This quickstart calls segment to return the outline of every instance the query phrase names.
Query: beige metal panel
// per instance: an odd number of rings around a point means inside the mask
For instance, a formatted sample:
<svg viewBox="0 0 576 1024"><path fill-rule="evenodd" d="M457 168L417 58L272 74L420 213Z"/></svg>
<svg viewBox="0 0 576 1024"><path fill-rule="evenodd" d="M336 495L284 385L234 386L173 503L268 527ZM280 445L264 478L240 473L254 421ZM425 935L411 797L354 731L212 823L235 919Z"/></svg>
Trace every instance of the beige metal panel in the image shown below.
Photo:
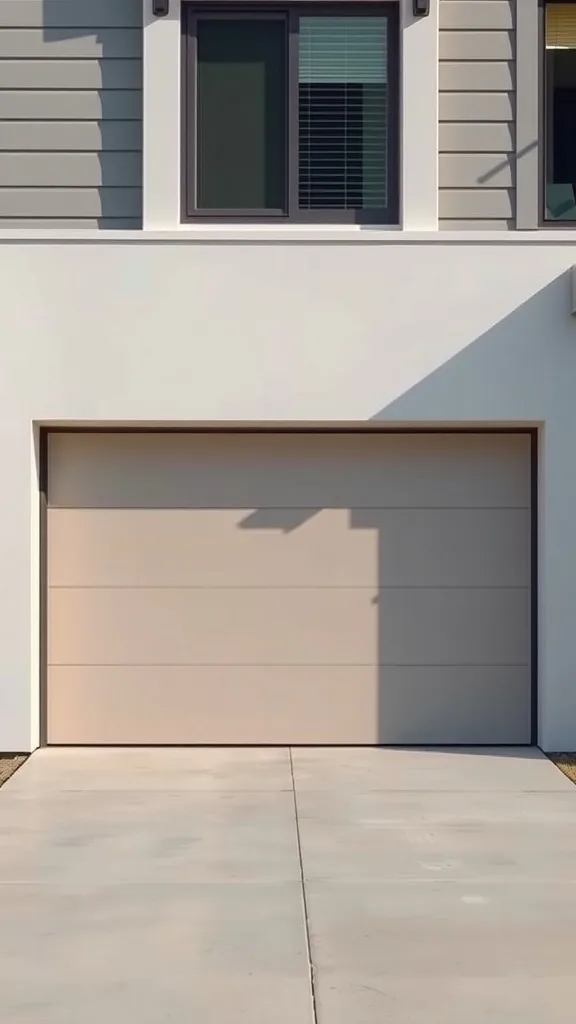
<svg viewBox="0 0 576 1024"><path fill-rule="evenodd" d="M526 664L528 660L530 629L530 593L528 589L456 588L399 588L381 591L378 597L378 662L387 665L513 665Z"/></svg>
<svg viewBox="0 0 576 1024"><path fill-rule="evenodd" d="M444 31L439 33L439 60L469 60L474 61L489 60L513 60L515 56L514 35L512 31L500 30L502 31Z"/></svg>
<svg viewBox="0 0 576 1024"><path fill-rule="evenodd" d="M48 513L48 577L50 586L166 587L179 586L210 587L378 586L379 529L384 523L355 527L348 509L272 509L256 515L253 509L150 509L50 509ZM375 509L373 515L382 518L385 514ZM510 510L514 517L526 513ZM398 511L389 514L398 517L404 514Z"/></svg>
<svg viewBox="0 0 576 1024"><path fill-rule="evenodd" d="M451 0L439 3L440 23L440 30L485 30L512 29L514 22L512 0Z"/></svg>
<svg viewBox="0 0 576 1024"><path fill-rule="evenodd" d="M439 67L439 86L441 91L462 92L462 91L505 92L513 89L515 84L514 65L513 61L441 61Z"/></svg>
<svg viewBox="0 0 576 1024"><path fill-rule="evenodd" d="M474 152L505 153L515 151L515 128L512 123L502 122L493 122L482 123L478 122L466 123L458 122L452 123L444 122L439 125L439 152Z"/></svg>
<svg viewBox="0 0 576 1024"><path fill-rule="evenodd" d="M514 95L508 92L442 92L439 96L439 121L444 122L507 122L514 120Z"/></svg>
<svg viewBox="0 0 576 1024"><path fill-rule="evenodd" d="M378 743L378 670L374 667L275 667L272 672L269 667L101 667L85 666L77 668L58 667L49 669L49 692L48 741L52 743L247 744L334 743L371 744Z"/></svg>
<svg viewBox="0 0 576 1024"><path fill-rule="evenodd" d="M50 435L49 504L56 507L221 508L253 508L260 516L263 509L397 507L529 507L530 498L529 436L524 434L264 434L104 434L56 433ZM508 216L500 212L501 202L494 202L496 210L486 216ZM478 194L479 189L447 196ZM449 201L444 216L452 216ZM498 189L485 194L499 196ZM475 207L468 216L477 216Z"/></svg>
<svg viewBox="0 0 576 1024"><path fill-rule="evenodd" d="M50 509L48 513L48 584L53 587L194 587L393 586L528 586L530 582L530 512L526 509L336 509L268 510L265 516L255 516L250 510L161 509Z"/></svg>
<svg viewBox="0 0 576 1024"><path fill-rule="evenodd" d="M374 588L290 589L254 588L218 589L65 589L52 590L49 597L48 664L141 665L216 664L236 665L373 664L378 660L378 607Z"/></svg>
<svg viewBox="0 0 576 1024"><path fill-rule="evenodd" d="M529 646L530 604L528 589L406 588L376 591L370 588L138 589L55 589L50 592L48 662L52 665L169 665L202 664L251 665L426 664L449 665L526 663Z"/></svg>
<svg viewBox="0 0 576 1024"><path fill-rule="evenodd" d="M49 672L48 741L52 743L159 744L271 744L480 743L530 743L529 671L524 667L385 667L276 667L273 673L263 667L107 667L52 667Z"/></svg>
<svg viewBox="0 0 576 1024"><path fill-rule="evenodd" d="M530 699L530 670L527 666L457 666L387 667L382 670L379 688L378 712L380 743L402 744L529 744L531 740Z"/></svg>
<svg viewBox="0 0 576 1024"><path fill-rule="evenodd" d="M514 158L505 154L479 154L466 153L462 154L439 154L439 175L440 187L447 188L495 188L510 187L515 183Z"/></svg>

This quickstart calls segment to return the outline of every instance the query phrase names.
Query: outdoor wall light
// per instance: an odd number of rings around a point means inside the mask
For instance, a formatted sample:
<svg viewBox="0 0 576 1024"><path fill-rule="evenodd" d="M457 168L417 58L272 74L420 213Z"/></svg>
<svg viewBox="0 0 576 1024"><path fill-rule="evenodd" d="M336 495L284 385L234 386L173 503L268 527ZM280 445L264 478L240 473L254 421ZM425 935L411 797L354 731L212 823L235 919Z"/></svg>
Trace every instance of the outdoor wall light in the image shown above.
<svg viewBox="0 0 576 1024"><path fill-rule="evenodd" d="M414 17L424 17L430 15L430 0L413 0L413 13Z"/></svg>
<svg viewBox="0 0 576 1024"><path fill-rule="evenodd" d="M159 17L163 17L169 15L169 0L153 0L152 8L154 16Z"/></svg>

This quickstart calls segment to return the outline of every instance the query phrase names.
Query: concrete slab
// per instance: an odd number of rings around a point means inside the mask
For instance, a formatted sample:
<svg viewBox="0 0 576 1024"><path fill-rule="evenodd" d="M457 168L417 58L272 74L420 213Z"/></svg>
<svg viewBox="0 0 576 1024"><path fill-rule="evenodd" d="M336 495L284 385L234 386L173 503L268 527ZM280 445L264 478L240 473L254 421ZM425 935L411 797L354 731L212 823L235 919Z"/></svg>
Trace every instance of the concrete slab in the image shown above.
<svg viewBox="0 0 576 1024"><path fill-rule="evenodd" d="M299 827L308 911L318 1024L462 1024L481 1024L489 1020L501 1024L565 1024L573 1020L573 955L570 938L576 924L576 871L572 857L576 844L576 790L544 756L535 751L491 751L305 750L293 752Z"/></svg>
<svg viewBox="0 0 576 1024"><path fill-rule="evenodd" d="M481 791L570 790L571 784L540 751L534 748L436 748L422 749L366 748L297 748L293 750L294 778L298 791L308 788L315 790L360 790L364 793L373 790L459 791Z"/></svg>
<svg viewBox="0 0 576 1024"><path fill-rule="evenodd" d="M391 750L63 750L36 753L0 792L0 1020L16 1024L115 1024L197 1020L209 1024L231 1020L251 1024L392 1024L572 1024L574 997L572 938L576 927L576 788L537 751ZM315 1003L312 999L309 953L312 957Z"/></svg>
<svg viewBox="0 0 576 1024"><path fill-rule="evenodd" d="M127 884L117 885L0 885L0 1018L13 1024L112 1024L199 1021L215 1024L235 1020L257 1024L270 1020L278 1024L312 1024L299 883L251 884Z"/></svg>
<svg viewBox="0 0 576 1024"><path fill-rule="evenodd" d="M301 881L292 792L234 792L170 791L96 792L60 791L41 800L25 800L6 791L0 804L0 881L131 883L138 882L269 882Z"/></svg>
<svg viewBox="0 0 576 1024"><path fill-rule="evenodd" d="M58 790L77 790L168 791L172 790L229 791L292 791L290 756L288 748L45 748L37 751L9 781L2 791L33 799L44 793L52 794Z"/></svg>

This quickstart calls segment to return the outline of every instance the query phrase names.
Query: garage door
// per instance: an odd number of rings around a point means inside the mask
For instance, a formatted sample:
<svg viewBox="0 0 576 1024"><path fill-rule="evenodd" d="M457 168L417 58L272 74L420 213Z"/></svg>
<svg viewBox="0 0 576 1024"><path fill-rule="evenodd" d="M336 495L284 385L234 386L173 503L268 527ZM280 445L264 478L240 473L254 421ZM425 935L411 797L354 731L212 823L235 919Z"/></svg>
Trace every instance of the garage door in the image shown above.
<svg viewBox="0 0 576 1024"><path fill-rule="evenodd" d="M52 433L49 438L48 515L47 739L50 743L157 744L411 744L522 743L530 741L530 438L525 434Z"/></svg>

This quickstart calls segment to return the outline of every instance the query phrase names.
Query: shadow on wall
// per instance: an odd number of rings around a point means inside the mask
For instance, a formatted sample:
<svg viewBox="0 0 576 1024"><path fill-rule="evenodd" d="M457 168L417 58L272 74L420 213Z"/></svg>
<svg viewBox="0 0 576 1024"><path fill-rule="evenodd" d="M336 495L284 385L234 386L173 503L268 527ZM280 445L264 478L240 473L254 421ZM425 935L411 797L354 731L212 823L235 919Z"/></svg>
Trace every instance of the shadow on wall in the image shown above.
<svg viewBox="0 0 576 1024"><path fill-rule="evenodd" d="M57 205L48 215L76 221L86 220L103 228L140 228L142 221L142 37L143 6L141 0L43 0L42 19L42 56L54 63L52 75L42 96L43 116L52 121L54 148L62 159L54 158L54 186L59 186L60 195L47 196L46 201Z"/></svg>
<svg viewBox="0 0 576 1024"><path fill-rule="evenodd" d="M485 422L491 419L487 412L492 404L496 423L500 409L510 409L509 422L536 424L530 409L555 408L557 415L573 406L573 382L576 378L576 325L568 313L569 289L568 274L563 274L493 327L374 415L373 421L394 426L412 422ZM427 562L426 549L438 543L458 546L458 539L448 537L445 524L435 538L435 529L423 536L419 524L413 535L409 509L390 517L390 509L346 507L349 529L373 531L377 553L378 575L378 623L378 706L376 726L377 743L391 743L391 731L402 738L393 742L420 744L422 735L436 736L439 744L450 743L450 709L459 702L463 684L474 685L474 671L465 678L458 666L440 666L431 672L390 657L390 652L412 652L411 611L399 614L387 597L387 590L430 590L430 586L403 587L402 578L408 562L414 555L416 565ZM528 664L505 676L502 692L498 675L491 683L494 699L487 715L480 696L470 701L471 733L478 718L478 742L531 743L531 668ZM243 519L240 528L293 533L325 509L257 508ZM439 628L457 631L458 610L447 605L448 624L437 616L436 602L418 599L417 619L423 636L431 638ZM519 558L528 574L522 584L498 583L502 590L524 590L526 617L529 613L529 578L528 557ZM529 548L530 516L519 515L523 537L519 543L526 557ZM494 737L495 706L499 704L503 737ZM440 701L426 699L430 688L440 693ZM484 583L478 589L492 589ZM530 448L526 437L526 456Z"/></svg>

